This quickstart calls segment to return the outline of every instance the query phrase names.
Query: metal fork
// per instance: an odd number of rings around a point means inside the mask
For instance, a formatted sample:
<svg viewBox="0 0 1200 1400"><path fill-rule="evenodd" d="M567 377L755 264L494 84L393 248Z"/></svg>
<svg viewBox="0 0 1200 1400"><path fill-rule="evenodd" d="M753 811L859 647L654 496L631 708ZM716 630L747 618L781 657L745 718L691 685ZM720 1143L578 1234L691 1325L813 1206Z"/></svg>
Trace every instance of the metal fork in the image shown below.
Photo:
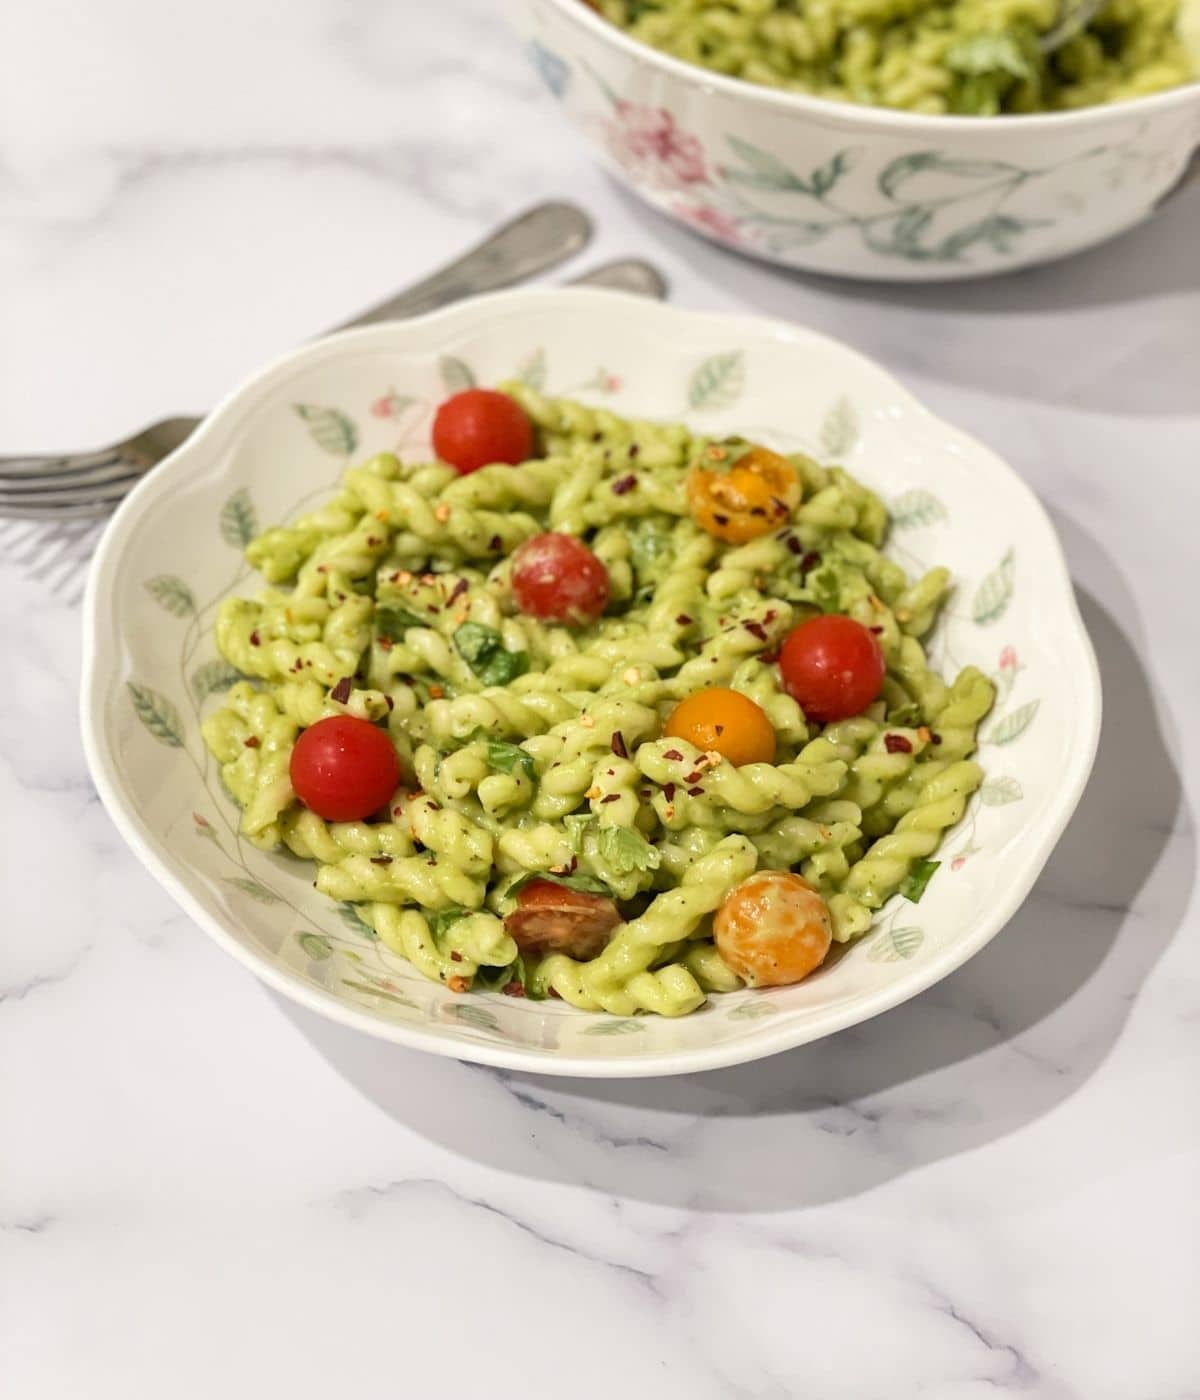
<svg viewBox="0 0 1200 1400"><path fill-rule="evenodd" d="M0 516L31 520L68 520L102 516L112 510L139 479L183 443L203 420L181 416L162 420L123 441L101 451L53 456L0 456ZM340 330L420 314L475 294L505 287L545 271L581 250L591 237L591 223L585 212L567 203L551 202L533 208L495 231L483 242L416 285L334 328ZM606 264L572 280L572 284L608 287L662 299L667 288L663 277L653 266L641 260L627 259Z"/></svg>

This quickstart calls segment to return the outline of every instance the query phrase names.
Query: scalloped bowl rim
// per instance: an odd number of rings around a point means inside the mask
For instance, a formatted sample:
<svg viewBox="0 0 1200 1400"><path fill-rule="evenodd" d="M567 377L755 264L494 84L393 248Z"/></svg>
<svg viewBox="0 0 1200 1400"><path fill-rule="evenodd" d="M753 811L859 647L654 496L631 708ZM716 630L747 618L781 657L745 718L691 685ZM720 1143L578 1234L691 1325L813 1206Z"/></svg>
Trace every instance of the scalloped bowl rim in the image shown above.
<svg viewBox="0 0 1200 1400"><path fill-rule="evenodd" d="M788 1050L858 1024L907 1001L949 975L990 942L1019 909L1050 856L1085 789L1099 740L1102 692L1096 658L1078 608L1062 548L1051 521L1033 491L1000 456L931 412L883 366L834 338L769 317L686 310L628 294L592 289L530 288L475 298L421 317L339 333L278 357L227 395L188 440L139 482L108 523L93 559L84 596L80 719L85 758L103 805L129 848L182 909L217 943L274 990L307 1009L343 1025L406 1047L499 1068L570 1077L621 1078L665 1076L727 1067ZM889 381L889 392L921 419L1012 480L1045 540L1057 577L1043 581L1061 594L1078 659L1085 667L1074 742L1046 813L1011 860L1008 896L938 951L878 990L817 1011L792 1011L746 1028L739 1038L697 1049L613 1058L538 1053L513 1046L493 1045L377 1018L297 978L242 943L191 893L157 843L117 771L104 734L104 673L101 646L102 604L110 592L123 539L141 513L229 432L229 423L298 368L396 340L408 327L467 323L481 311L533 302L558 301L565 312L585 314L590 304L625 302L631 315L761 337L820 345Z"/></svg>
<svg viewBox="0 0 1200 1400"><path fill-rule="evenodd" d="M985 116L958 114L929 114L834 100L749 82L694 65L641 42L603 18L580 0L545 0L569 19L603 43L609 43L633 60L659 69L676 79L748 103L788 113L840 119L848 125L870 126L880 124L899 130L929 132L957 133L999 130L1035 135L1041 127L1052 126L1057 130L1094 123L1102 116L1116 118L1156 112L1200 101L1200 75L1180 86L1118 102L1049 112Z"/></svg>

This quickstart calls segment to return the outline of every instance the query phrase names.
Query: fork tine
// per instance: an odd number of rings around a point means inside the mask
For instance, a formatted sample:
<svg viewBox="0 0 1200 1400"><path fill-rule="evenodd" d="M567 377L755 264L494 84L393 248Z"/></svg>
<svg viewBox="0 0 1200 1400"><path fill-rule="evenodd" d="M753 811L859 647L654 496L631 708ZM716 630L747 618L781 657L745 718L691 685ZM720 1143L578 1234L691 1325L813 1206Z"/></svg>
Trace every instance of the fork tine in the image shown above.
<svg viewBox="0 0 1200 1400"><path fill-rule="evenodd" d="M44 489L32 484L14 489L7 486L0 487L0 513L6 512L12 507L43 507L50 511L72 506L98 505L102 507L114 504L124 497L140 475L135 472L128 472L122 477L78 488L61 484Z"/></svg>
<svg viewBox="0 0 1200 1400"><path fill-rule="evenodd" d="M73 464L66 469L48 468L36 473L19 472L9 475L0 464L0 493L15 496L31 492L63 490L78 491L84 488L126 479L141 472L134 464L120 457L115 457L106 462L87 469L79 469Z"/></svg>
<svg viewBox="0 0 1200 1400"><path fill-rule="evenodd" d="M89 472L122 461L120 445L90 453L74 454L64 454L58 457L32 456L0 456L0 480L29 478L44 474L53 475Z"/></svg>

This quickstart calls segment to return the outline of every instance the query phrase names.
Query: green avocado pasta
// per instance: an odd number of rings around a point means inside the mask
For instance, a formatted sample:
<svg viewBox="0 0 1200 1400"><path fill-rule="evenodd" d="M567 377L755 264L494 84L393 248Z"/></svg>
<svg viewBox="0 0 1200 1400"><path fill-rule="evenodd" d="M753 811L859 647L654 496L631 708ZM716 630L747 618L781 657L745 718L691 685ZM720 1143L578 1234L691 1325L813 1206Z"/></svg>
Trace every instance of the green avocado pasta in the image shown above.
<svg viewBox="0 0 1200 1400"><path fill-rule="evenodd" d="M248 841L314 863L317 889L350 904L387 947L454 991L480 989L561 999L588 1011L682 1015L744 982L714 942L714 919L730 892L758 872L794 871L822 900L834 941L860 938L883 903L920 876L983 778L971 755L994 693L990 679L969 666L948 683L929 666L924 643L952 586L942 567L914 579L882 552L889 520L881 499L839 467L766 453L796 480L794 503L774 499L772 528L740 544L710 533L693 513L688 484L697 465L763 451L734 438L715 443L683 426L634 421L513 384L504 387L537 434L532 458L459 475L449 466L380 455L347 471L334 498L301 519L258 535L246 555L268 584L255 598L228 598L215 621L218 650L242 676L203 724ZM385 809L363 820L328 820L297 799L291 765L299 736L334 716L349 716L390 739L402 778ZM877 699L858 714L817 724L782 683L778 650L801 622L830 615L856 620L875 637L887 672ZM547 530L586 544L607 577L607 608L589 620L541 621L514 601L514 552ZM665 729L677 705L716 686L735 695L773 736L773 756L736 761ZM522 942L512 918L532 880L615 911L607 935L587 951Z"/></svg>
<svg viewBox="0 0 1200 1400"><path fill-rule="evenodd" d="M594 0L593 8L636 38L687 62L759 84L840 100L934 114L996 115L1080 107L1129 99L1181 85L1196 77L1195 65L1177 31L1180 0L1111 0L1049 56L1040 52L1039 41L1077 6L1069 0Z"/></svg>

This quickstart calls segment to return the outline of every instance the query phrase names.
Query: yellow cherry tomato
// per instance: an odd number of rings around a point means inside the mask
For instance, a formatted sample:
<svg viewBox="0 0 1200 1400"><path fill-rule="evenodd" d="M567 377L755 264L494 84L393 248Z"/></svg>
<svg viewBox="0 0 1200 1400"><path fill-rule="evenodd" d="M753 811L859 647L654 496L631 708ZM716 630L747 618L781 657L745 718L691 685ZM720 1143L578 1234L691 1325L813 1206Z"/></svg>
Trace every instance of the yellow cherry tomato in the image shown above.
<svg viewBox="0 0 1200 1400"><path fill-rule="evenodd" d="M736 766L757 762L771 763L775 757L776 735L769 718L759 705L745 696L730 689L715 687L696 692L682 700L672 711L664 730L665 736L683 739L704 751L716 751Z"/></svg>
<svg viewBox="0 0 1200 1400"><path fill-rule="evenodd" d="M687 496L691 517L703 530L729 543L745 543L784 525L801 499L802 489L797 471L784 457L755 445L736 458L737 448L710 447L702 460L691 467L687 479Z"/></svg>
<svg viewBox="0 0 1200 1400"><path fill-rule="evenodd" d="M785 871L766 871L755 874L734 888L727 896L715 915L713 926L716 946L726 963L751 986L777 986L795 983L806 977L824 961L833 939L829 909L820 894L798 875Z"/></svg>

